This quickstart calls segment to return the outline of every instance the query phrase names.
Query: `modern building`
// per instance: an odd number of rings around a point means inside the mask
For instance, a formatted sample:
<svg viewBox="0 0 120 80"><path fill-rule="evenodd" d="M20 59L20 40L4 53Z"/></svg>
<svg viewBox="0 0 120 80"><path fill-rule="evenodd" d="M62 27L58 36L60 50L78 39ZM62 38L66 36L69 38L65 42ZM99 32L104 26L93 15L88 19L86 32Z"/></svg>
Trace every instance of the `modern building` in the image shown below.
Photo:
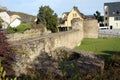
<svg viewBox="0 0 120 80"><path fill-rule="evenodd" d="M109 3L104 3L104 25L108 27L110 29L120 29L120 2L111 2Z"/></svg>
<svg viewBox="0 0 120 80"><path fill-rule="evenodd" d="M70 12L65 12L63 13L61 18L59 20L60 25L59 25L58 29L59 27L59 31L67 31L72 29L72 25L71 24L73 19L80 19L82 22L83 20L84 15L83 14L79 12L78 8L74 6Z"/></svg>

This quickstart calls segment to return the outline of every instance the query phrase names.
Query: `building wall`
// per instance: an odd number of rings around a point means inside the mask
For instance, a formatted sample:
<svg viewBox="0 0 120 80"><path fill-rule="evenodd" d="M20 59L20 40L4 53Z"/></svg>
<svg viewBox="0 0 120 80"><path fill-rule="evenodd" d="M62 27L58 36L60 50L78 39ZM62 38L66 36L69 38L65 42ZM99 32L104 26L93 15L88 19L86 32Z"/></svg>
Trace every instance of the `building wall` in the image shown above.
<svg viewBox="0 0 120 80"><path fill-rule="evenodd" d="M7 28L10 23L10 16L6 13L8 12L0 12L0 17L3 21L2 24L2 28L5 29Z"/></svg>
<svg viewBox="0 0 120 80"><path fill-rule="evenodd" d="M109 27L112 26L112 29L120 29L120 20L115 20L115 17L109 17Z"/></svg>
<svg viewBox="0 0 120 80"><path fill-rule="evenodd" d="M10 22L10 16L6 13L8 12L0 12L0 18L5 22L9 24Z"/></svg>
<svg viewBox="0 0 120 80"><path fill-rule="evenodd" d="M21 18L21 17L17 15L13 15L11 16L10 17L10 22L13 22L15 19L20 18Z"/></svg>
<svg viewBox="0 0 120 80"><path fill-rule="evenodd" d="M67 18L67 21L65 21L65 25L64 26L70 27L71 25L71 20L75 18L80 18L82 21L83 19L75 9L74 11L74 7L69 14Z"/></svg>
<svg viewBox="0 0 120 80"><path fill-rule="evenodd" d="M21 20L17 19L16 19L9 25L12 27L16 27L20 25L21 24Z"/></svg>
<svg viewBox="0 0 120 80"><path fill-rule="evenodd" d="M62 14L62 19L63 19L68 16L66 14Z"/></svg>
<svg viewBox="0 0 120 80"><path fill-rule="evenodd" d="M109 25L109 17L108 14L109 16L108 11L109 11L108 6L104 6L104 25L107 26Z"/></svg>
<svg viewBox="0 0 120 80"><path fill-rule="evenodd" d="M120 15L119 11L120 13L120 2L108 2L110 3L105 3L104 6L104 25L107 26L108 26L109 29L119 29L120 28L120 18L119 19L119 20L115 20L116 17L120 17ZM106 24L107 24L108 25L106 25Z"/></svg>

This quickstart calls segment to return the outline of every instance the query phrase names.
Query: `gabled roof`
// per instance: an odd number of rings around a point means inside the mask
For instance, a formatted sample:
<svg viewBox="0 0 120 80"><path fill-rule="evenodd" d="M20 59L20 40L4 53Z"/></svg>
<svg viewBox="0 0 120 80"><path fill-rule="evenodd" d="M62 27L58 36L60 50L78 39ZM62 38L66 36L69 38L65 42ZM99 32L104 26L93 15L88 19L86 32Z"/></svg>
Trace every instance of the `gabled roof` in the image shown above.
<svg viewBox="0 0 120 80"><path fill-rule="evenodd" d="M62 13L62 15L65 14L68 16L70 12L66 12Z"/></svg>
<svg viewBox="0 0 120 80"><path fill-rule="evenodd" d="M85 18L84 14L80 12L76 6L74 6L73 9L77 11L79 15L83 18Z"/></svg>
<svg viewBox="0 0 120 80"><path fill-rule="evenodd" d="M18 15L13 15L11 16L10 17L10 22L12 22L16 19L18 18L18 19L22 18Z"/></svg>
<svg viewBox="0 0 120 80"><path fill-rule="evenodd" d="M80 16L82 16L82 18L86 18L85 17L83 13L80 13L80 12L76 6L74 6L73 9L77 11ZM66 12L62 13L62 15L65 14L68 16L71 11L70 12Z"/></svg>
<svg viewBox="0 0 120 80"><path fill-rule="evenodd" d="M120 16L120 2L112 2L108 3L104 3L104 6L108 6L108 15L111 16Z"/></svg>
<svg viewBox="0 0 120 80"><path fill-rule="evenodd" d="M85 15L85 19L96 19L94 15Z"/></svg>

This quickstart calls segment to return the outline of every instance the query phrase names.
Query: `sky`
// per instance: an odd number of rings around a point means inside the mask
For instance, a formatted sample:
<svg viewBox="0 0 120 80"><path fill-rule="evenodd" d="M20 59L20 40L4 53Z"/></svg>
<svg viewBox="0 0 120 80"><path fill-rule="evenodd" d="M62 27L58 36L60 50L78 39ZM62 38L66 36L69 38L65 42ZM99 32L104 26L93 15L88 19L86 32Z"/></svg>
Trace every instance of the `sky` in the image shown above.
<svg viewBox="0 0 120 80"><path fill-rule="evenodd" d="M104 3L109 2L120 2L120 0L0 0L0 6L3 6L8 8L8 10L13 11L23 12L29 14L33 15L37 15L38 11L40 6L45 6L45 5L49 6L48 5L53 9L55 13L57 13L59 17L61 16L63 12L68 12L74 7L72 6L77 6L80 12L86 15L92 15L97 11L101 12L102 15L104 11L103 10Z"/></svg>

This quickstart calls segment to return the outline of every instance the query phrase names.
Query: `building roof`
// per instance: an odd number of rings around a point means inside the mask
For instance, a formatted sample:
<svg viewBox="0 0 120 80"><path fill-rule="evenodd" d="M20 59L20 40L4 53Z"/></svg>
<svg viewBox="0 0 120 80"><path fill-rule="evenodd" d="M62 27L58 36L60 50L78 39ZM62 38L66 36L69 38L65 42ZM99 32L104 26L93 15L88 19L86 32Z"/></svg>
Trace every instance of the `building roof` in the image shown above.
<svg viewBox="0 0 120 80"><path fill-rule="evenodd" d="M85 19L96 19L94 15L85 15Z"/></svg>
<svg viewBox="0 0 120 80"><path fill-rule="evenodd" d="M80 16L82 16L82 18L86 18L85 17L83 13L80 13L80 12L76 6L74 6L73 9L77 11ZM66 12L62 13L62 15L65 14L68 16L70 12Z"/></svg>
<svg viewBox="0 0 120 80"><path fill-rule="evenodd" d="M77 11L79 15L83 18L85 18L84 14L80 12L76 6L74 6L73 9Z"/></svg>
<svg viewBox="0 0 120 80"><path fill-rule="evenodd" d="M108 15L111 16L120 16L120 2L112 2L108 3L104 3L104 6L108 6Z"/></svg>
<svg viewBox="0 0 120 80"><path fill-rule="evenodd" d="M66 12L62 13L62 15L65 14L68 16L70 12Z"/></svg>
<svg viewBox="0 0 120 80"><path fill-rule="evenodd" d="M18 15L13 15L11 16L10 17L10 22L13 22L15 19L20 18L18 19L22 18Z"/></svg>

